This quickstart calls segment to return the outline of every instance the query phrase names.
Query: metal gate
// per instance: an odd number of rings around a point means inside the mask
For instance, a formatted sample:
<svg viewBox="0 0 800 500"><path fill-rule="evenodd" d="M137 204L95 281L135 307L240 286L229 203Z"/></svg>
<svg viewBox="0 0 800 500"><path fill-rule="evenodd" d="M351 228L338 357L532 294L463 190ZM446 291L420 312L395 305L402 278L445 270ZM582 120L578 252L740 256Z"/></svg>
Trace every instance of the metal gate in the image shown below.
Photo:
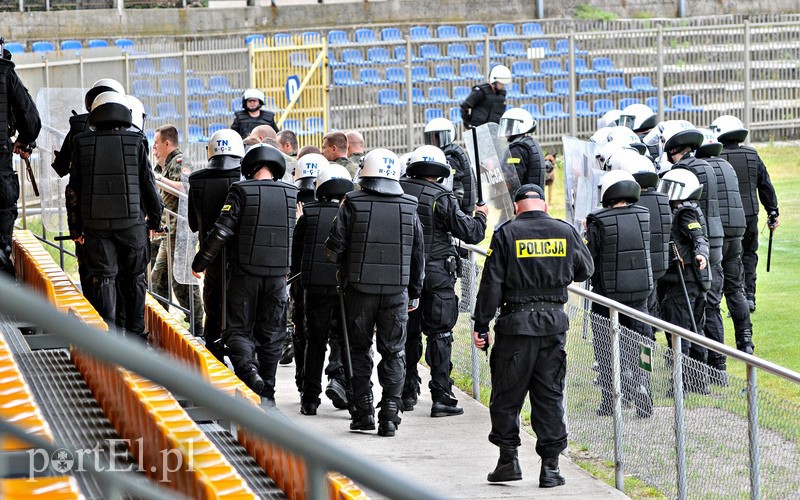
<svg viewBox="0 0 800 500"><path fill-rule="evenodd" d="M250 43L251 77L251 85L265 92L267 109L276 113L276 122L279 128L292 130L296 133L301 144L312 144L322 147L322 138L327 129L329 105L328 98L327 42L324 38L306 33L258 40Z"/></svg>

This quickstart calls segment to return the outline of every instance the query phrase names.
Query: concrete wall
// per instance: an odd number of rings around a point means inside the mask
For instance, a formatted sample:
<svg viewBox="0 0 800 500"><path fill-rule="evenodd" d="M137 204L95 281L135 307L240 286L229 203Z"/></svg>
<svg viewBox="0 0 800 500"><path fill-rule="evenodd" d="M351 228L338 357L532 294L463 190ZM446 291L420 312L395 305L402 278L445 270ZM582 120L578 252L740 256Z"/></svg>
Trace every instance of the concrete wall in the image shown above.
<svg viewBox="0 0 800 500"><path fill-rule="evenodd" d="M59 11L51 12L2 12L3 22L2 34L9 40L26 40L154 35L251 32L384 23L480 22L488 24L496 22L534 19L536 14L536 0L437 0L386 0L377 2L366 2L212 9L197 8L177 9L128 9L121 14L114 10ZM570 18L578 4L588 3L601 9L614 12L623 17L674 17L677 12L677 0L548 0L544 2L546 18ZM784 13L800 11L800 0L686 0L687 16L745 13Z"/></svg>

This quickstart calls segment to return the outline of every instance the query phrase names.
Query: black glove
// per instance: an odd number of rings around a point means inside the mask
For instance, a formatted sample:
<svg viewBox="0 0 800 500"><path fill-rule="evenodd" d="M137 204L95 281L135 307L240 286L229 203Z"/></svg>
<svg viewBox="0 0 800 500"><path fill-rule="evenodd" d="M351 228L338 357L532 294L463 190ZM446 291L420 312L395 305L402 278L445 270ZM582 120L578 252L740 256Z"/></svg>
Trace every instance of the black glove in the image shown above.
<svg viewBox="0 0 800 500"><path fill-rule="evenodd" d="M483 347L480 349L487 352L489 348L489 336L488 332L480 332L482 333L478 333L478 338L482 339L485 342Z"/></svg>
<svg viewBox="0 0 800 500"><path fill-rule="evenodd" d="M767 222L768 226L771 230L775 228L777 224L778 213L777 211L773 211L769 213Z"/></svg>

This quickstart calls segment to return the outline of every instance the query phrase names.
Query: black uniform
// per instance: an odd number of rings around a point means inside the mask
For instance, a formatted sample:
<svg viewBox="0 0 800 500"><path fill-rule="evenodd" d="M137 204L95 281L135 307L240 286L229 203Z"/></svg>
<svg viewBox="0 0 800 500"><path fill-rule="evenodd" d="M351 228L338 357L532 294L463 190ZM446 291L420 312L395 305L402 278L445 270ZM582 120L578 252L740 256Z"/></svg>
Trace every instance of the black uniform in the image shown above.
<svg viewBox="0 0 800 500"><path fill-rule="evenodd" d="M259 116L254 117L250 116L249 112L245 110L236 111L234 120L230 128L240 134L243 139L247 137L252 131L256 127L260 125L269 125L277 132L279 129L274 120L274 113L261 109Z"/></svg>
<svg viewBox="0 0 800 500"><path fill-rule="evenodd" d="M669 264L669 242L672 223L672 211L667 194L658 192L653 186L642 186L639 200L636 204L647 208L650 213L650 251L654 285L665 273ZM647 301L648 313L653 316L659 317L658 308L657 287L654 287Z"/></svg>
<svg viewBox="0 0 800 500"><path fill-rule="evenodd" d="M19 197L19 182L17 173L13 169L12 157L14 146L13 137L16 132L18 143L31 146L37 138L41 128L41 121L34 102L14 70L15 65L10 60L10 53L4 50L0 62L0 263L4 267L8 266L7 272L14 273L10 266L11 242L14 223L17 217L17 201Z"/></svg>
<svg viewBox="0 0 800 500"><path fill-rule="evenodd" d="M367 188L362 182L362 190L348 193L343 200L326 243L326 256L328 260L342 266L345 281L345 305L353 371L352 385L354 403L350 404L353 421L351 429L374 429L372 386L370 379L373 365L371 350L373 330L376 330L377 349L382 358L377 370L383 391L379 421L397 424L401 421L396 412L400 406L406 364L404 353L408 315L408 301L419 298L422 292L424 269L423 238L422 227L416 213L417 200L409 195L394 195L382 194Z"/></svg>
<svg viewBox="0 0 800 500"><path fill-rule="evenodd" d="M744 268L744 278L746 295L748 300L753 302L753 310L756 302L756 271L758 260L758 224L759 200L768 214L777 217L779 213L776 193L765 165L754 148L733 143L724 143L722 151L719 156L727 161L733 166L738 179L739 189L746 218L746 229L742 242L742 261Z"/></svg>
<svg viewBox="0 0 800 500"><path fill-rule="evenodd" d="M653 277L650 250L650 213L647 208L636 205L630 205L625 207L605 208L589 214L587 218L587 245L593 258L595 271L591 279L593 291L644 313L648 313L647 300L653 289ZM625 396L634 402L639 416L648 417L652 414L652 401L648 374L638 368L638 357L637 346L640 340L627 333L620 336L622 388ZM598 366L598 379L602 393L602 400L597 412L601 415L611 415L613 402L611 330L608 323L609 311L607 307L593 302L591 311L607 320L593 322L593 345ZM655 339L650 325L621 314L618 323L649 340Z"/></svg>
<svg viewBox="0 0 800 500"><path fill-rule="evenodd" d="M417 178L407 178L400 181L405 193L418 198L417 213L423 228L425 255L425 278L419 308L409 314L408 334L405 346L406 358L406 368L403 401L416 400L420 381L417 369L422 352L421 331L427 336L426 362L431 369L431 380L429 384L433 402L455 407L457 401L452 393L451 360L452 330L458 319L458 299L455 293L457 254L452 242L451 234L468 244L477 244L485 238L486 218L480 211L473 219L462 212L453 193L440 184Z"/></svg>
<svg viewBox="0 0 800 500"><path fill-rule="evenodd" d="M256 369L264 384L260 394L268 400L274 400L276 371L286 333L286 312L288 301L285 277L289 271L291 242L295 219L296 188L280 181L252 179L238 182L231 186L218 219L194 260L192 267L197 272L204 271L229 240L228 261L231 272L227 296L227 329L222 336L236 372L243 381L252 380L252 374Z"/></svg>
<svg viewBox="0 0 800 500"><path fill-rule="evenodd" d="M526 394L530 394L532 412L532 426L537 435L536 452L543 457L555 456L567 447L567 433L564 421L563 395L566 366L565 343L569 320L563 308L568 299L567 286L574 281L585 281L593 272L592 258L582 239L571 226L540 211L530 211L519 214L514 220L501 225L495 230L483 272L474 315L476 332L488 332L490 323L499 307L500 314L495 323L495 344L491 352L492 394L490 404L492 426L489 441L502 448L516 448L520 445L519 430L519 416Z"/></svg>
<svg viewBox="0 0 800 500"><path fill-rule="evenodd" d="M441 148L445 154L449 165L453 173L453 192L458 200L461 210L466 214L472 214L474 210L477 199L476 184L474 180L474 172L466 152L457 144L451 143Z"/></svg>
<svg viewBox="0 0 800 500"><path fill-rule="evenodd" d="M546 182L546 172L544 156L538 143L534 138L528 135L522 135L514 137L508 145L509 155L506 162L516 170L520 185L531 183L538 185L544 189Z"/></svg>
<svg viewBox="0 0 800 500"><path fill-rule="evenodd" d="M149 261L149 245L147 229L159 229L163 205L156 188L143 137L140 133L123 130L104 130L105 124L101 123L96 126L97 130L84 132L75 136L73 142L72 166L66 196L69 229L73 237L83 236L87 278L91 284L89 291L83 292L107 323L112 324L124 318L124 327L127 332L143 337L146 284L146 268ZM126 310L117 318L115 310L118 290Z"/></svg>
<svg viewBox="0 0 800 500"><path fill-rule="evenodd" d="M724 233L720 212L719 199L717 189L716 174L714 170L706 161L687 154L674 165L673 169L683 168L693 173L697 178L703 188L700 199L696 201L705 218L709 245L709 267L721 265L722 259L722 248Z"/></svg>
<svg viewBox="0 0 800 500"><path fill-rule="evenodd" d="M471 92L464 101L460 104L463 123L467 128L476 127L488 122L498 123L506 108L505 102L507 90L503 89L496 92L491 84L487 83L483 83L474 87Z"/></svg>
<svg viewBox="0 0 800 500"><path fill-rule="evenodd" d="M188 210L188 223L191 230L198 233L200 246L204 244L207 236L213 228L227 197L230 186L241 179L238 159L230 157L212 157L207 168L193 172L189 177ZM223 299L223 288L227 286L226 263L222 255L217 255L206 269L203 284L203 303L205 314L204 332L206 345L210 352L222 362L224 357L224 347L221 340L222 328L222 317L225 305Z"/></svg>

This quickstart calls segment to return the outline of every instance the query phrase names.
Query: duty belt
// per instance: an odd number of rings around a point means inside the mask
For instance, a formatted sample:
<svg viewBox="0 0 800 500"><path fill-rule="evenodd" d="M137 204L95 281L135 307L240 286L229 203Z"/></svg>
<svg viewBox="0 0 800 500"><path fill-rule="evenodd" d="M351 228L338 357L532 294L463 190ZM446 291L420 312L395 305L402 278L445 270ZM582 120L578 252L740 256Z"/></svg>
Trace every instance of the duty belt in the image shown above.
<svg viewBox="0 0 800 500"><path fill-rule="evenodd" d="M504 314L520 312L533 312L556 311L564 311L564 304L552 302L536 302L534 303L509 303L501 305L501 313Z"/></svg>

